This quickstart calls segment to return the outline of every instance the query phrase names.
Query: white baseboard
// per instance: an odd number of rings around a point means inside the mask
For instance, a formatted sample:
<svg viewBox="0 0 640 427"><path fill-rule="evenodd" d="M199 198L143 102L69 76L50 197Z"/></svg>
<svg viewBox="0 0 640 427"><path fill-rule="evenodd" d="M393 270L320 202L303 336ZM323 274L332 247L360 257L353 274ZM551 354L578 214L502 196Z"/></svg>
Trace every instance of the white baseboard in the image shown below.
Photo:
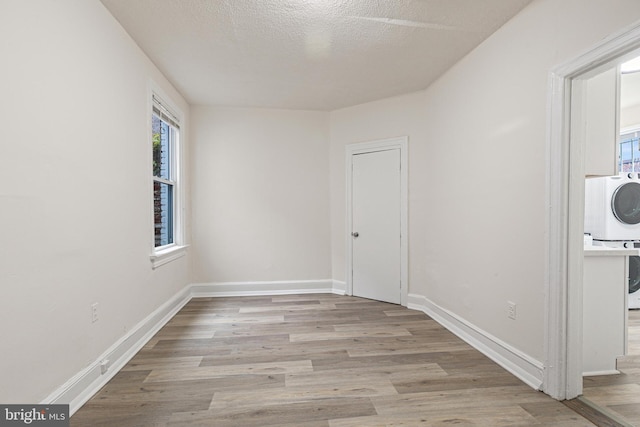
<svg viewBox="0 0 640 427"><path fill-rule="evenodd" d="M437 305L422 295L414 294L408 294L408 308L415 309L422 311L459 337L534 389L541 390L543 376L543 363L534 359L463 319L455 314Z"/></svg>
<svg viewBox="0 0 640 427"><path fill-rule="evenodd" d="M297 294L320 293L339 293L334 291L334 281L330 280L304 280L302 281L271 281L249 282L218 282L193 284L191 288L191 292L194 297L211 297L244 296L276 295Z"/></svg>
<svg viewBox="0 0 640 427"><path fill-rule="evenodd" d="M346 286L344 282L329 280L308 280L304 281L245 282L198 284L188 285L182 290L140 322L92 363L74 376L44 399L40 404L70 404L70 415L72 415L124 367L129 360L183 307L194 297L250 296L265 295L277 295L311 293L332 293L344 295ZM103 363L107 364L107 370L103 373Z"/></svg>
<svg viewBox="0 0 640 427"><path fill-rule="evenodd" d="M589 376L593 376L612 375L616 375L620 374L620 371L614 369L612 370L595 371L583 372L582 376L584 377Z"/></svg>
<svg viewBox="0 0 640 427"><path fill-rule="evenodd" d="M140 322L106 351L95 361L77 374L57 389L40 403L44 404L69 404L70 415L72 415L116 374L152 337L163 326L191 299L190 287L188 286L182 290ZM103 373L102 363L107 362L107 370Z"/></svg>
<svg viewBox="0 0 640 427"><path fill-rule="evenodd" d="M346 282L342 281L333 280L332 292L335 294L341 295L345 295L346 293Z"/></svg>

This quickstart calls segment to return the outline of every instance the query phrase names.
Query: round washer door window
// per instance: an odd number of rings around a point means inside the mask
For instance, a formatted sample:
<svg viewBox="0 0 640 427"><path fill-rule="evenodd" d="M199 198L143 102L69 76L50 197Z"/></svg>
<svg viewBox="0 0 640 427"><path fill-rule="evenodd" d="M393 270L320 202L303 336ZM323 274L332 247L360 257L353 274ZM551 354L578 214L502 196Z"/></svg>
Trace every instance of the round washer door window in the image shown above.
<svg viewBox="0 0 640 427"><path fill-rule="evenodd" d="M630 182L622 185L616 189L612 197L612 209L615 216L619 221L625 224L634 225L640 223L640 183L634 182Z"/></svg>

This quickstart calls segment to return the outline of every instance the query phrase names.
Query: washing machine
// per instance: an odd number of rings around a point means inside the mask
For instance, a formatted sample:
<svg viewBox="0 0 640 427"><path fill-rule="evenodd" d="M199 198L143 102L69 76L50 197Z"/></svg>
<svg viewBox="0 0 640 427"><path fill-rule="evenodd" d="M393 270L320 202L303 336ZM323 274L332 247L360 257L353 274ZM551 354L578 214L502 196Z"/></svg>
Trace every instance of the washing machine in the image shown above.
<svg viewBox="0 0 640 427"><path fill-rule="evenodd" d="M640 241L640 173L624 173L616 176L590 178L585 180L585 232L591 235L594 241Z"/></svg>

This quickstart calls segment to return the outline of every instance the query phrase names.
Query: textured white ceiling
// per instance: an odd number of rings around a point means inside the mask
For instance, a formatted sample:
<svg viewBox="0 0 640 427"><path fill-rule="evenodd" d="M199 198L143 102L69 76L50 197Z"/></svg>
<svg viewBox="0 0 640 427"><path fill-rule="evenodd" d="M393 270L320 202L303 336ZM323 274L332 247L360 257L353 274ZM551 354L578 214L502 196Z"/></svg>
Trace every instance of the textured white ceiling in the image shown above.
<svg viewBox="0 0 640 427"><path fill-rule="evenodd" d="M423 89L528 4L532 0L101 0L136 42L191 104L266 107L297 109L330 110Z"/></svg>

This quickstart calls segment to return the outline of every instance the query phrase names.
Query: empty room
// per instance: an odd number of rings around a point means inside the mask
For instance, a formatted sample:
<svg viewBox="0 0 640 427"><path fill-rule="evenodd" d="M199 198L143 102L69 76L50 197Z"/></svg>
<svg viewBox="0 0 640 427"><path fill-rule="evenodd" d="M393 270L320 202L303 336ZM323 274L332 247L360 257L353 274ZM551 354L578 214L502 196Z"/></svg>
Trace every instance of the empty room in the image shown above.
<svg viewBox="0 0 640 427"><path fill-rule="evenodd" d="M0 425L39 425L39 416L61 408L64 426L385 426L640 425L640 320L627 287L640 247L640 220L623 227L623 237L600 237L588 228L590 184L606 179L640 180L626 162L620 135L634 139L640 131L640 100L624 90L634 72L621 67L640 55L640 2L635 0L0 0L0 113L3 118L0 142L0 290ZM604 263L620 262L607 274Z"/></svg>

